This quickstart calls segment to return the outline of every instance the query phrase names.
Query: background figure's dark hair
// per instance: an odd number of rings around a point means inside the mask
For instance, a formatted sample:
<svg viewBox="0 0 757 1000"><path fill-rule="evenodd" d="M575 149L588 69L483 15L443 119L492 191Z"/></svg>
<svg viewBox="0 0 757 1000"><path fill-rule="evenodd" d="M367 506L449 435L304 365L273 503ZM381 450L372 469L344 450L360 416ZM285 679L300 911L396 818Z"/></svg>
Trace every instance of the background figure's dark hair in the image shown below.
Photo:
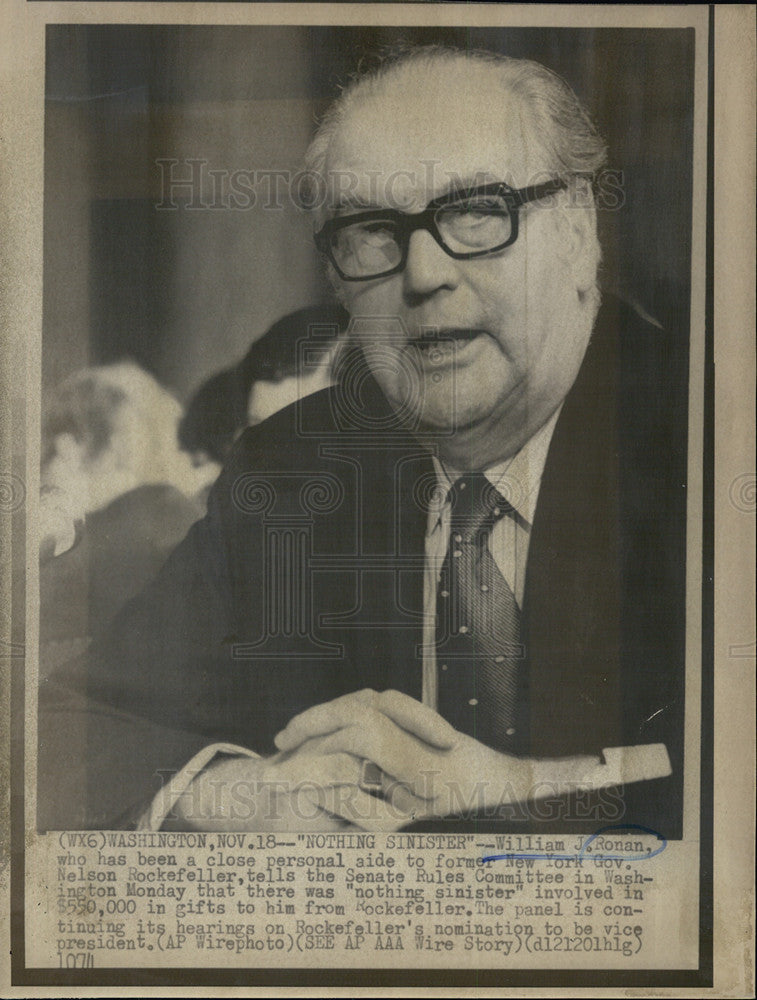
<svg viewBox="0 0 757 1000"><path fill-rule="evenodd" d="M221 370L205 381L193 396L180 423L178 432L179 446L189 453L204 452L214 461L223 463L240 427L244 427L247 419L247 393L244 389L237 368Z"/></svg>
<svg viewBox="0 0 757 1000"><path fill-rule="evenodd" d="M322 354L327 354L337 336L346 329L349 317L343 307L337 304L325 304L303 308L286 315L275 322L264 335L253 343L247 353L236 367L247 393L255 381L278 381L298 374L298 344L307 339L315 357L322 346Z"/></svg>
<svg viewBox="0 0 757 1000"><path fill-rule="evenodd" d="M224 463L237 435L248 423L248 400L251 388L256 381L276 382L299 374L299 344L307 339L309 359L312 363L320 355L327 356L336 339L346 328L349 318L345 310L335 303L302 308L279 319L258 339L253 342L247 353L235 367L219 371L204 382L190 400L179 428L179 444L187 452L204 452L213 460Z"/></svg>

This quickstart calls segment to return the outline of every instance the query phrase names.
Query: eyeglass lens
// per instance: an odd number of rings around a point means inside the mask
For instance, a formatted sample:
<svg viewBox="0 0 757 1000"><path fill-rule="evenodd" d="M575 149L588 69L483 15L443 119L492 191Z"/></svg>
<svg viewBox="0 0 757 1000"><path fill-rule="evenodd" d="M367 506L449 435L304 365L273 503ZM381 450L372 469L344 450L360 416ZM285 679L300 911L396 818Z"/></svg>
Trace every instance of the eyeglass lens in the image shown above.
<svg viewBox="0 0 757 1000"><path fill-rule="evenodd" d="M498 195L482 195L440 206L434 214L433 220L442 245L454 253L475 253L495 248L509 241L512 229L511 216L504 198ZM331 249L337 264L345 274L352 276L376 275L394 268L401 262L404 249L413 227L402 223L398 218L372 219L363 222L357 221L336 231L332 236Z"/></svg>

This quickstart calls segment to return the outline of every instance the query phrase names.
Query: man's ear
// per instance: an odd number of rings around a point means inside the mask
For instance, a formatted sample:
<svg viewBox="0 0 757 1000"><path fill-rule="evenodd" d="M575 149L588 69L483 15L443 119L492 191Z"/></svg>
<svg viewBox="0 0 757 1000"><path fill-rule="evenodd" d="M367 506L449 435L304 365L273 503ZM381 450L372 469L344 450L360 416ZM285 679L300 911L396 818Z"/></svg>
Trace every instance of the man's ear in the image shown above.
<svg viewBox="0 0 757 1000"><path fill-rule="evenodd" d="M580 297L595 287L601 253L597 236L596 211L589 180L579 179L564 193L564 200L560 207L558 223L563 254L573 274L576 288Z"/></svg>

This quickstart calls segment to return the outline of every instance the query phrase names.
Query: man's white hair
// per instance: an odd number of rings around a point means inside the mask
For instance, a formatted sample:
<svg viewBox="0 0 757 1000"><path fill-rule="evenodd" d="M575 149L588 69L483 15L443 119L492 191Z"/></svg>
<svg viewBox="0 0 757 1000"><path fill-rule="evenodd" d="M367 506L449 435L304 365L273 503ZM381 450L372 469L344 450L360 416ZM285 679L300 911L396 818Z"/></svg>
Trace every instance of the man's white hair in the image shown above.
<svg viewBox="0 0 757 1000"><path fill-rule="evenodd" d="M460 62L491 67L501 84L503 91L522 103L522 109L533 129L533 135L545 158L543 169L554 177L566 180L576 176L593 177L606 162L606 147L584 107L568 84L557 74L535 61L514 58L482 50L465 50L439 45L395 49L375 68L350 80L323 118L305 156L305 171L308 176L325 178L328 152L333 137L359 101L380 94L385 86L409 71L424 70Z"/></svg>

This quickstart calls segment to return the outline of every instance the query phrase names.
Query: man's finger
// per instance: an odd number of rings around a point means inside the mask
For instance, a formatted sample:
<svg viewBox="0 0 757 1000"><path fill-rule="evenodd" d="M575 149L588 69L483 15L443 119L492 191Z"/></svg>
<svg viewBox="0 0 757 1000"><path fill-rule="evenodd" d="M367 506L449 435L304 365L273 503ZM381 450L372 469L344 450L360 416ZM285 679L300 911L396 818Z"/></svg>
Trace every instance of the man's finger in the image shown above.
<svg viewBox="0 0 757 1000"><path fill-rule="evenodd" d="M267 780L278 785L287 783L291 792L304 783L324 786L359 785L363 761L346 752L329 752L325 750L317 754L304 753L281 757L280 761L267 770Z"/></svg>
<svg viewBox="0 0 757 1000"><path fill-rule="evenodd" d="M321 801L328 801L324 796L335 796L334 789L350 786L359 788L361 792L370 794L371 790L364 785L366 767L372 768L376 775L376 791L406 818L406 823L428 812L428 803L414 794L411 788L407 783L396 780L372 762L345 752L328 753L324 752L321 739L319 753L315 754L299 752L292 755L280 754L275 764L267 770L266 779L280 791L286 791L290 794L310 793L310 797L322 792ZM370 803L365 803L361 794L360 799L365 809L373 808ZM349 799L349 793L342 792L342 797Z"/></svg>
<svg viewBox="0 0 757 1000"><path fill-rule="evenodd" d="M300 793L312 803L332 816L336 816L362 829L380 832L393 832L412 820L412 816L399 808L396 804L368 794L356 787L337 787L316 789L306 785Z"/></svg>
<svg viewBox="0 0 757 1000"><path fill-rule="evenodd" d="M402 728L425 742L442 749L449 749L459 741L460 735L438 712L405 694L396 690L388 690L378 694L373 706L386 715Z"/></svg>
<svg viewBox="0 0 757 1000"><path fill-rule="evenodd" d="M274 741L278 749L282 751L293 750L307 739L332 733L342 727L358 723L369 709L371 703L379 697L373 691L360 691L345 695L331 701L314 706L295 716L282 731L277 734Z"/></svg>
<svg viewBox="0 0 757 1000"><path fill-rule="evenodd" d="M380 693L365 689L313 707L293 718L275 738L275 743L279 750L292 750L306 739L331 733L342 727L369 721L365 717L366 710L380 711L396 724L419 739L441 749L449 749L458 742L460 734L434 710L403 693L395 690L390 690Z"/></svg>
<svg viewBox="0 0 757 1000"><path fill-rule="evenodd" d="M391 803L392 807L406 816L405 822L411 822L423 817L432 813L428 801L415 795L406 783L396 781L385 776L383 783L383 794L385 799Z"/></svg>
<svg viewBox="0 0 757 1000"><path fill-rule="evenodd" d="M373 762L391 779L405 784L415 796L426 799L435 797L430 787L434 782L428 780L441 771L441 763L434 758L438 751L429 750L408 734L396 728L388 719L384 719L386 726L392 727L394 731L363 725L343 728L325 737L321 745L321 751L325 754L335 754L344 753Z"/></svg>

